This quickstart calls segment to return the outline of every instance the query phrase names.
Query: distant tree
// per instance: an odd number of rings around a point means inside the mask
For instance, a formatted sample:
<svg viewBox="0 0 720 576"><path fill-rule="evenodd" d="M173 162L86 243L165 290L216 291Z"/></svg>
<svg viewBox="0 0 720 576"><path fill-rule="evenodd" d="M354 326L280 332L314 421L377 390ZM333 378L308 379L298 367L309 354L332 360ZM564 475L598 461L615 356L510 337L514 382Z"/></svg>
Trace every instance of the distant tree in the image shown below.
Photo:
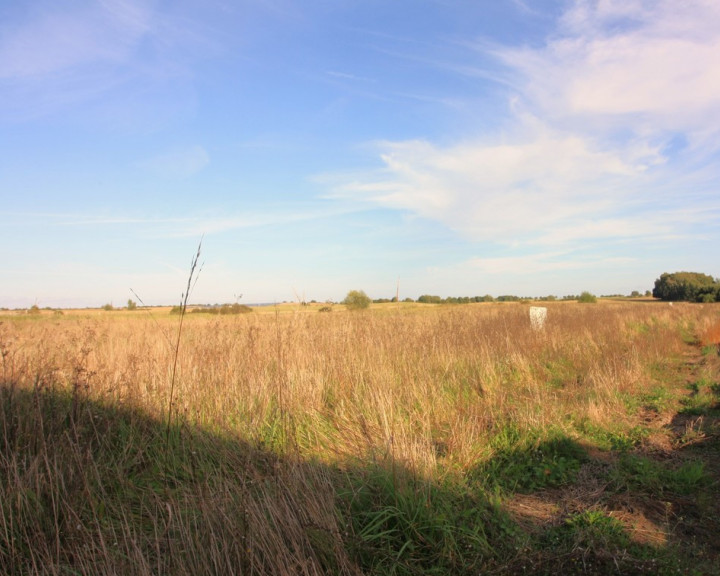
<svg viewBox="0 0 720 576"><path fill-rule="evenodd" d="M597 297L591 293L587 291L583 291L578 298L579 303L596 303L597 301Z"/></svg>
<svg viewBox="0 0 720 576"><path fill-rule="evenodd" d="M639 298L641 295L639 291L635 290L631 292L630 297L633 298Z"/></svg>
<svg viewBox="0 0 720 576"><path fill-rule="evenodd" d="M348 293L342 303L350 310L359 310L368 308L371 304L371 300L363 290L353 290Z"/></svg>
<svg viewBox="0 0 720 576"><path fill-rule="evenodd" d="M513 295L501 295L497 297L497 301L502 302L516 302L520 300L521 299L517 296Z"/></svg>
<svg viewBox="0 0 720 576"><path fill-rule="evenodd" d="M428 303L437 304L442 303L442 299L440 296L434 295L429 295L425 294L420 296L417 300L417 302L422 303Z"/></svg>
<svg viewBox="0 0 720 576"><path fill-rule="evenodd" d="M111 303L106 303L106 304L102 306L102 309L106 311L111 311L115 309Z"/></svg>
<svg viewBox="0 0 720 576"><path fill-rule="evenodd" d="M34 315L41 314L40 309L37 304L35 304L29 308L27 312L29 314Z"/></svg>
<svg viewBox="0 0 720 576"><path fill-rule="evenodd" d="M656 280L652 294L656 298L668 301L685 301L696 302L717 300L720 296L720 282L707 274L691 272L677 272L675 273L664 273Z"/></svg>
<svg viewBox="0 0 720 576"><path fill-rule="evenodd" d="M128 299L127 305L127 309L130 311L133 311L137 309L137 303L132 300L133 299Z"/></svg>
<svg viewBox="0 0 720 576"><path fill-rule="evenodd" d="M251 307L234 302L233 304L228 304L209 306L204 306L192 309L190 313L194 314L228 315L235 315L253 312ZM179 306L176 312L174 308L170 313L180 313L182 310Z"/></svg>

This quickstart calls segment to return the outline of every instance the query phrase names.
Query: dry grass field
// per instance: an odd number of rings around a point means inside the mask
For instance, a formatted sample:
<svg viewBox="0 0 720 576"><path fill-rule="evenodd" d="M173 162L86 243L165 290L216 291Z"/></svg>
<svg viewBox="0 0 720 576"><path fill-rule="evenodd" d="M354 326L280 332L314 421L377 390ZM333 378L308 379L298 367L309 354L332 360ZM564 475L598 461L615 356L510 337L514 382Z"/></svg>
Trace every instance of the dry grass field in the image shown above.
<svg viewBox="0 0 720 576"><path fill-rule="evenodd" d="M236 316L185 315L174 368L179 318L166 310L22 315L8 312L1 317L0 574L129 574L720 574L720 425L720 306L601 300L598 304L549 303L545 330L532 330L526 305L489 303L452 306L384 304L365 311L318 313L318 307L272 306Z"/></svg>

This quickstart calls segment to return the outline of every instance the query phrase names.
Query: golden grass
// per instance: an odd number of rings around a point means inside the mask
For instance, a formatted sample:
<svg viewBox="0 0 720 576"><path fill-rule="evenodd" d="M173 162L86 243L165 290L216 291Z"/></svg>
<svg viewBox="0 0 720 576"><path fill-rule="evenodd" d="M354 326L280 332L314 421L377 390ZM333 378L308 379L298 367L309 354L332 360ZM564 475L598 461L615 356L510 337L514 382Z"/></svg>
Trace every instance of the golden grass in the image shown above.
<svg viewBox="0 0 720 576"><path fill-rule="evenodd" d="M88 558L103 557L109 564L97 573L115 573L119 566L134 566L133 573L182 572L167 559L208 552L216 564L194 572L230 573L238 557L254 573L323 573L329 565L338 573L357 573L343 546L349 543L334 509L336 494L329 471L374 464L398 467L433 484L462 477L493 456L494 439L510 428L522 435L550 429L576 439L589 427L627 431L639 422L629 400L647 393L655 384L653 370L685 352L681 331L701 333L717 323L718 307L659 303L600 302L594 305L549 302L545 331L533 331L526 306L519 304L476 304L456 306L410 306L391 304L352 314L337 306L332 313L317 313L317 307L286 306L232 317L185 316L177 366L172 419L183 435L210 433L248 447L254 457L221 466L222 475L197 482L205 488L186 494L178 489L168 500L144 491L131 511L115 511L114 519L142 515L153 540L155 566L147 565L148 550L135 547L137 526L128 519L115 528L124 565L107 548L107 527L90 534L78 524L78 536L91 540L96 552L66 562L83 570ZM2 471L19 511L5 513L4 520L32 509L31 494L42 492L40 483L54 484L50 494L67 494L65 483L80 482L79 493L91 493L92 478L74 481L60 465L64 456L80 463L92 458L75 434L75 403L127 409L153 422L166 421L178 317L135 313L40 315L34 318L6 315L0 322L1 375L10 400L18 389L27 391L29 407L43 390L65 391L72 400L68 428L57 437L63 448L32 448L37 460L18 463L7 439L35 425L15 422L9 409L3 413L6 441ZM49 546L38 558L62 563L59 543L55 551ZM254 458L268 454L293 457L260 465ZM179 471L194 478L193 451ZM218 531L198 538L192 526ZM51 506L74 508L58 495ZM112 431L112 422L106 431L94 432L94 443ZM231 451L211 458L239 458ZM48 573L37 567L26 568L28 573ZM26 437L47 439L49 431ZM192 564L184 564L185 573L193 573ZM91 518L106 513L93 508ZM212 497L213 507L202 504Z"/></svg>
<svg viewBox="0 0 720 576"><path fill-rule="evenodd" d="M706 315L700 307L618 303L591 305L560 303L549 306L547 329L539 333L531 331L526 306L502 304L432 307L421 310L387 306L364 313L316 314L302 308L280 314L251 314L228 318L187 316L182 338L177 377L177 411L186 422L233 434L249 441L269 442L269 435L279 433L304 455L328 462L393 456L414 470L432 476L472 466L486 454L487 438L510 421L521 430L553 426L570 430L578 420L603 425L625 419L624 396L642 392L650 379L647 367L681 351L682 342L675 337L678 322L703 323ZM160 419L167 406L172 337L178 318L164 315L153 321L141 312L126 314L51 317L5 321L0 327L0 338L9 351L2 369L28 387L37 378L69 386L80 377L92 398L117 405L128 404Z"/></svg>

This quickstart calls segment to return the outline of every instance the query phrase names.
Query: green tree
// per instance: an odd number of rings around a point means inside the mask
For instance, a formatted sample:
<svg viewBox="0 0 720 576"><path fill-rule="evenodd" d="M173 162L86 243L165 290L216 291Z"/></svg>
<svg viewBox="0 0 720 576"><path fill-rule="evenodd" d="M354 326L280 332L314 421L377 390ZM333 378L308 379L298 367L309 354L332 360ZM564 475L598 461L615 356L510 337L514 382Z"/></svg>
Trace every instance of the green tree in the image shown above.
<svg viewBox="0 0 720 576"><path fill-rule="evenodd" d="M432 303L437 304L442 303L442 299L440 296L434 295L429 295L425 294L420 296L417 300L417 302L422 303Z"/></svg>
<svg viewBox="0 0 720 576"><path fill-rule="evenodd" d="M717 300L720 293L720 283L710 275L692 272L677 272L675 273L664 273L656 280L652 295L656 298L668 301L687 301L696 302Z"/></svg>
<svg viewBox="0 0 720 576"><path fill-rule="evenodd" d="M346 296L342 303L350 310L359 310L368 308L370 306L371 300L363 290L351 290Z"/></svg>
<svg viewBox="0 0 720 576"><path fill-rule="evenodd" d="M127 303L127 309L131 311L133 311L137 309L137 303L135 302L131 299L129 299Z"/></svg>

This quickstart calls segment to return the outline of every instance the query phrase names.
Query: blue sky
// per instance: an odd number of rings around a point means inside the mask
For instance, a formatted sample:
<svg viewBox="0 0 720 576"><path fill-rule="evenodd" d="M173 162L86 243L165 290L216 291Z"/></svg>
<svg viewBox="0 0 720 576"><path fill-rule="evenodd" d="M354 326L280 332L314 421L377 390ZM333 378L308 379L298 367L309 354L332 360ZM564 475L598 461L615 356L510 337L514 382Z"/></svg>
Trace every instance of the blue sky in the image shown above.
<svg viewBox="0 0 720 576"><path fill-rule="evenodd" d="M720 4L715 0L536 0L310 0L202 1L105 0L0 2L0 238L6 254L0 286L0 307L122 305L137 292L146 304L177 303L185 286L191 259L202 236L202 272L190 300L201 302L270 302L296 299L341 300L350 289L363 289L373 298L394 296L399 279L401 298L429 293L444 296L573 294L587 289L598 294L646 291L661 273L687 270L719 275L720 209Z"/></svg>

